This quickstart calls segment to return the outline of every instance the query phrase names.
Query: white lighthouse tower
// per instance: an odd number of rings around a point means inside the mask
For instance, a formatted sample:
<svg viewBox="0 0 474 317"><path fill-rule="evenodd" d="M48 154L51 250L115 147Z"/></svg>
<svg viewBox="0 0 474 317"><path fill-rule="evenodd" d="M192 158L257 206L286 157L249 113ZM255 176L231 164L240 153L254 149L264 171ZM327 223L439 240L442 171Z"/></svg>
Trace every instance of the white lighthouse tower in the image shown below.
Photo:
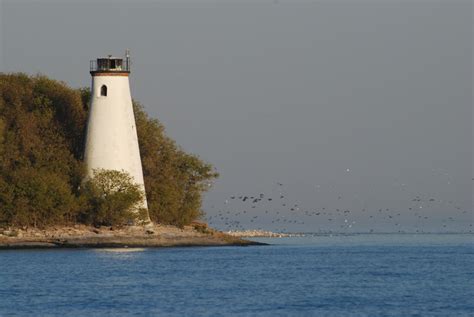
<svg viewBox="0 0 474 317"><path fill-rule="evenodd" d="M123 171L129 173L137 184L145 191L141 161L129 83L130 65L130 58L127 50L125 59L110 56L103 58L99 58L95 61L91 61L90 72L92 77L91 100L86 137L84 158L88 177L92 177L94 169L102 169ZM146 196L140 206L147 209Z"/></svg>

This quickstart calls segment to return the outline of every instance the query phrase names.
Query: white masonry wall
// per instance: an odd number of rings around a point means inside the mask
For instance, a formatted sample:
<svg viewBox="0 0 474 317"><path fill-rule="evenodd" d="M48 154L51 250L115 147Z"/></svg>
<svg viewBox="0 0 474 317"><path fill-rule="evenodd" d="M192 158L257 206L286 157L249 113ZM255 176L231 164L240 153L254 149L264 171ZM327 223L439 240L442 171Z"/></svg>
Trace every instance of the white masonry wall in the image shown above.
<svg viewBox="0 0 474 317"><path fill-rule="evenodd" d="M94 168L108 169L128 172L134 179L136 183L142 186L143 191L145 190L144 185L143 174L135 122L129 85L129 80L128 76L102 76L92 76L91 107L90 109L87 130L84 160L86 164L87 172L87 176L92 177ZM107 85L107 96L101 96L101 89L102 85ZM142 207L147 208L146 197L143 202Z"/></svg>

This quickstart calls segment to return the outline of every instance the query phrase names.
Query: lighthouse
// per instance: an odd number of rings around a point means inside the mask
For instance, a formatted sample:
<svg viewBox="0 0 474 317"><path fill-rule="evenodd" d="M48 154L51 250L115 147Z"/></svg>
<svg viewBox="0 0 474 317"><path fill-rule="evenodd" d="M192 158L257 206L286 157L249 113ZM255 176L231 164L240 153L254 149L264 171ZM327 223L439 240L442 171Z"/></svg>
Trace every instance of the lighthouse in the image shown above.
<svg viewBox="0 0 474 317"><path fill-rule="evenodd" d="M87 177L92 177L94 170L101 169L122 171L128 173L139 186L145 191L142 167L135 121L129 84L130 66L130 57L127 50L125 59L117 57L110 56L91 61L90 66L90 73L92 77L90 110L87 127L84 158L87 173ZM148 209L146 195L138 207Z"/></svg>

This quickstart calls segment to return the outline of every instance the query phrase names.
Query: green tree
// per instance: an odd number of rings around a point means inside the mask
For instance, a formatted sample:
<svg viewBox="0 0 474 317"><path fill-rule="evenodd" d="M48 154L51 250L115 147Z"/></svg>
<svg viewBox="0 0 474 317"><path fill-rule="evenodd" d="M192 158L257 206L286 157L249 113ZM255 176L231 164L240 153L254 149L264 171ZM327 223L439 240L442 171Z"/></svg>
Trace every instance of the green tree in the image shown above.
<svg viewBox="0 0 474 317"><path fill-rule="evenodd" d="M134 102L134 110L144 175L145 186L151 220L156 222L181 226L188 224L202 216L201 206L203 193L208 190L211 183L218 175L210 164L204 162L194 155L189 154L180 149L173 140L166 136L164 127L158 120L149 118L143 107L138 102Z"/></svg>
<svg viewBox="0 0 474 317"><path fill-rule="evenodd" d="M122 171L97 169L99 170L94 170L94 176L83 185L83 199L85 199L87 207L81 216L85 222L96 225L118 226L146 221L148 217L146 209L140 208L140 205L143 200L144 194L142 190L138 184L134 183L133 178L127 173Z"/></svg>
<svg viewBox="0 0 474 317"><path fill-rule="evenodd" d="M79 115L71 121L80 121L79 117L85 117L79 93L60 83L41 76L29 77L23 74L0 74L0 81L0 204L0 222L18 226L38 226L42 227L57 224L62 224L75 221L75 214L78 210L75 192L78 182L82 177L82 162L73 150L75 141L68 135L68 129L72 130L76 129L70 121L65 121L65 116L71 116L73 112ZM66 113L62 117L59 113Z"/></svg>

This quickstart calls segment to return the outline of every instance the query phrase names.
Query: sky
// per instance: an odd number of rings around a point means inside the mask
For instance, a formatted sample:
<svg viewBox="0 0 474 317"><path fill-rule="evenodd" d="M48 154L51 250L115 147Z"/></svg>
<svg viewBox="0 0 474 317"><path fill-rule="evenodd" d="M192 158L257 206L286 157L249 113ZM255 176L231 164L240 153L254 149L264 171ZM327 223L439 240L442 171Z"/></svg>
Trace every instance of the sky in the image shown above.
<svg viewBox="0 0 474 317"><path fill-rule="evenodd" d="M132 57L131 89L133 98L144 104L148 113L163 122L168 133L184 149L213 164L221 176L205 197L203 208L211 225L221 229L264 229L278 231L325 232L410 231L466 231L473 230L473 69L473 2L465 0L337 0L303 1L295 0L211 1L198 0L136 1L45 1L0 0L0 71L47 75L75 87L90 86L89 60L110 54L121 55L128 47ZM245 196L258 198L262 201L242 200Z"/></svg>

